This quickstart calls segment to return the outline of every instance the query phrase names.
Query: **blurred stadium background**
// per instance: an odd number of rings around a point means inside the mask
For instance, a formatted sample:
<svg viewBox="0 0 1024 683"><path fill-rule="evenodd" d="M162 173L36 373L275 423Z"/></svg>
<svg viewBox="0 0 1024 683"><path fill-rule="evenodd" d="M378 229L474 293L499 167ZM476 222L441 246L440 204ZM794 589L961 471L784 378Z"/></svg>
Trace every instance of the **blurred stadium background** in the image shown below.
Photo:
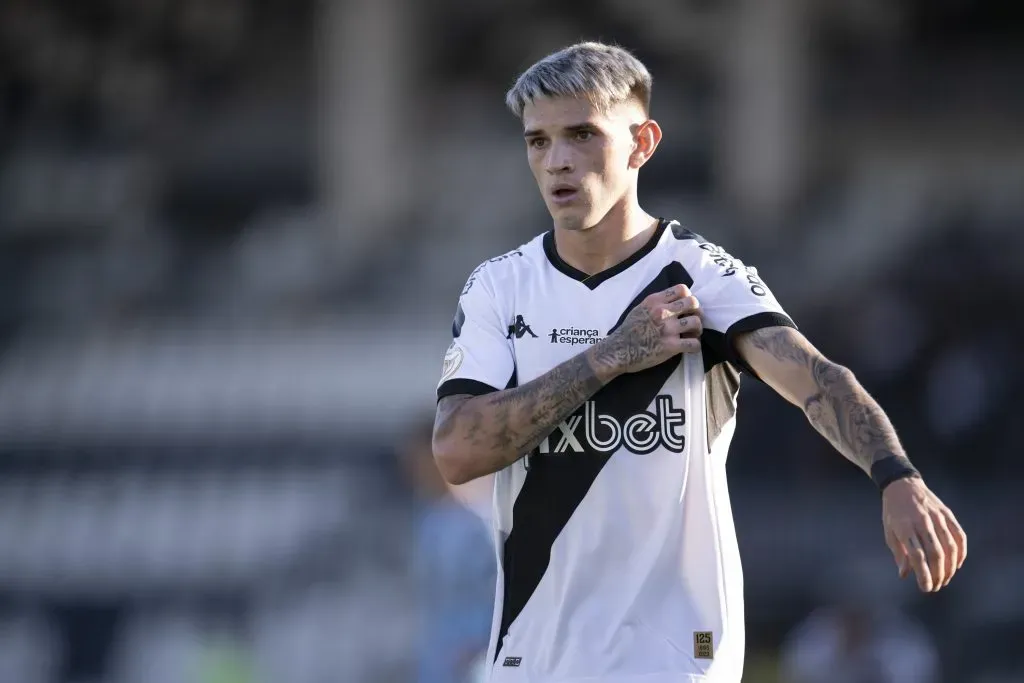
<svg viewBox="0 0 1024 683"><path fill-rule="evenodd" d="M912 456L970 533L970 560L947 592L926 597L899 580L880 533L878 498L869 483L768 390L745 381L730 470L746 578L749 654L746 681L990 683L1024 680L1024 457L1024 362L1020 343L1024 280L1024 27L1020 5L976 0L598 0L558 3L485 0L2 0L0 18L0 683L459 683L448 660L473 662L490 605L490 549L430 471L423 438L458 291L472 267L550 227L524 160L517 122L503 111L503 93L519 70L564 44L591 37L628 45L655 75L654 110L667 138L642 179L642 202L655 213L675 217L757 267L812 341L854 370L892 416ZM882 620L847 619L847 648L831 648L828 616L852 605ZM853 672L872 657L882 661L876 673Z"/></svg>

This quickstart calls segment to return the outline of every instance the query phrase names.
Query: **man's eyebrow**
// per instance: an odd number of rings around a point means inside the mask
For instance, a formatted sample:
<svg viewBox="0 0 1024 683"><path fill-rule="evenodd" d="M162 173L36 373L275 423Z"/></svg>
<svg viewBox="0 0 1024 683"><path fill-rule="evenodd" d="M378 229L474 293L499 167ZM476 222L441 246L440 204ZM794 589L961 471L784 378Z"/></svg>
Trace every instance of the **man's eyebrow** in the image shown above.
<svg viewBox="0 0 1024 683"><path fill-rule="evenodd" d="M590 123L580 123L566 126L561 130L571 133L587 130L595 130L597 127ZM539 129L531 129L524 131L523 136L527 138L531 137L535 137L543 134L543 131Z"/></svg>

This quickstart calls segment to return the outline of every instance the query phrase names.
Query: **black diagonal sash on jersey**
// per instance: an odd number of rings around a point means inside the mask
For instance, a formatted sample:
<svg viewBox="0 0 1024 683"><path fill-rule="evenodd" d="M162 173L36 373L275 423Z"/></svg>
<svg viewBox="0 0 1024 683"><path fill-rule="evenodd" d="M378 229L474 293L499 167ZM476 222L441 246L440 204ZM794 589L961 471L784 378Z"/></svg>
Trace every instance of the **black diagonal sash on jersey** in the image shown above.
<svg viewBox="0 0 1024 683"><path fill-rule="evenodd" d="M563 457L531 457L531 467L513 507L513 526L504 544L503 560L504 592L501 628L495 653L496 659L511 623L519 616L549 566L552 545L612 454L588 451ZM598 411L623 422L631 416L647 409L679 364L680 358L676 357L655 367L618 377L592 397ZM692 278L681 264L674 262L665 267L631 302L609 334L621 325L629 312L650 294L681 284L692 286Z"/></svg>

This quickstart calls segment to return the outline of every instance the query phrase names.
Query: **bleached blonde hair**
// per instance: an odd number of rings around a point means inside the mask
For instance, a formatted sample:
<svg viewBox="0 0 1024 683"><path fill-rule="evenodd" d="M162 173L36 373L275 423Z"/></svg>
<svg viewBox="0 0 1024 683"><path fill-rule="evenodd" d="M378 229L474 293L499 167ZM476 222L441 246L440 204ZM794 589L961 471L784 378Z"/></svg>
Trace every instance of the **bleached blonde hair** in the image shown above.
<svg viewBox="0 0 1024 683"><path fill-rule="evenodd" d="M644 64L627 50L621 47L597 42L583 42L565 48L549 55L538 61L521 74L506 95L506 104L513 114L521 118L526 105L540 97L569 97L586 99L597 109L604 111L617 104L635 98L642 104L645 114L649 114L652 83L652 77Z"/></svg>

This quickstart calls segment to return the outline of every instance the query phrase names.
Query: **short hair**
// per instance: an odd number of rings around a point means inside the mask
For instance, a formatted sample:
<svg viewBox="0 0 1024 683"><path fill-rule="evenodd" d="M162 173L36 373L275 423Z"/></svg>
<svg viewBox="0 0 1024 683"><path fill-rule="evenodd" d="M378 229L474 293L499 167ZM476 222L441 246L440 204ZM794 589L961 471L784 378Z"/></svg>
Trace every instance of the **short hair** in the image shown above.
<svg viewBox="0 0 1024 683"><path fill-rule="evenodd" d="M520 75L506 96L506 104L513 114L521 119L526 105L540 97L572 97L585 99L601 111L606 111L616 104L635 98L642 104L645 114L649 114L652 83L652 77L644 64L630 52L622 47L596 42L583 42L565 48L543 58Z"/></svg>

